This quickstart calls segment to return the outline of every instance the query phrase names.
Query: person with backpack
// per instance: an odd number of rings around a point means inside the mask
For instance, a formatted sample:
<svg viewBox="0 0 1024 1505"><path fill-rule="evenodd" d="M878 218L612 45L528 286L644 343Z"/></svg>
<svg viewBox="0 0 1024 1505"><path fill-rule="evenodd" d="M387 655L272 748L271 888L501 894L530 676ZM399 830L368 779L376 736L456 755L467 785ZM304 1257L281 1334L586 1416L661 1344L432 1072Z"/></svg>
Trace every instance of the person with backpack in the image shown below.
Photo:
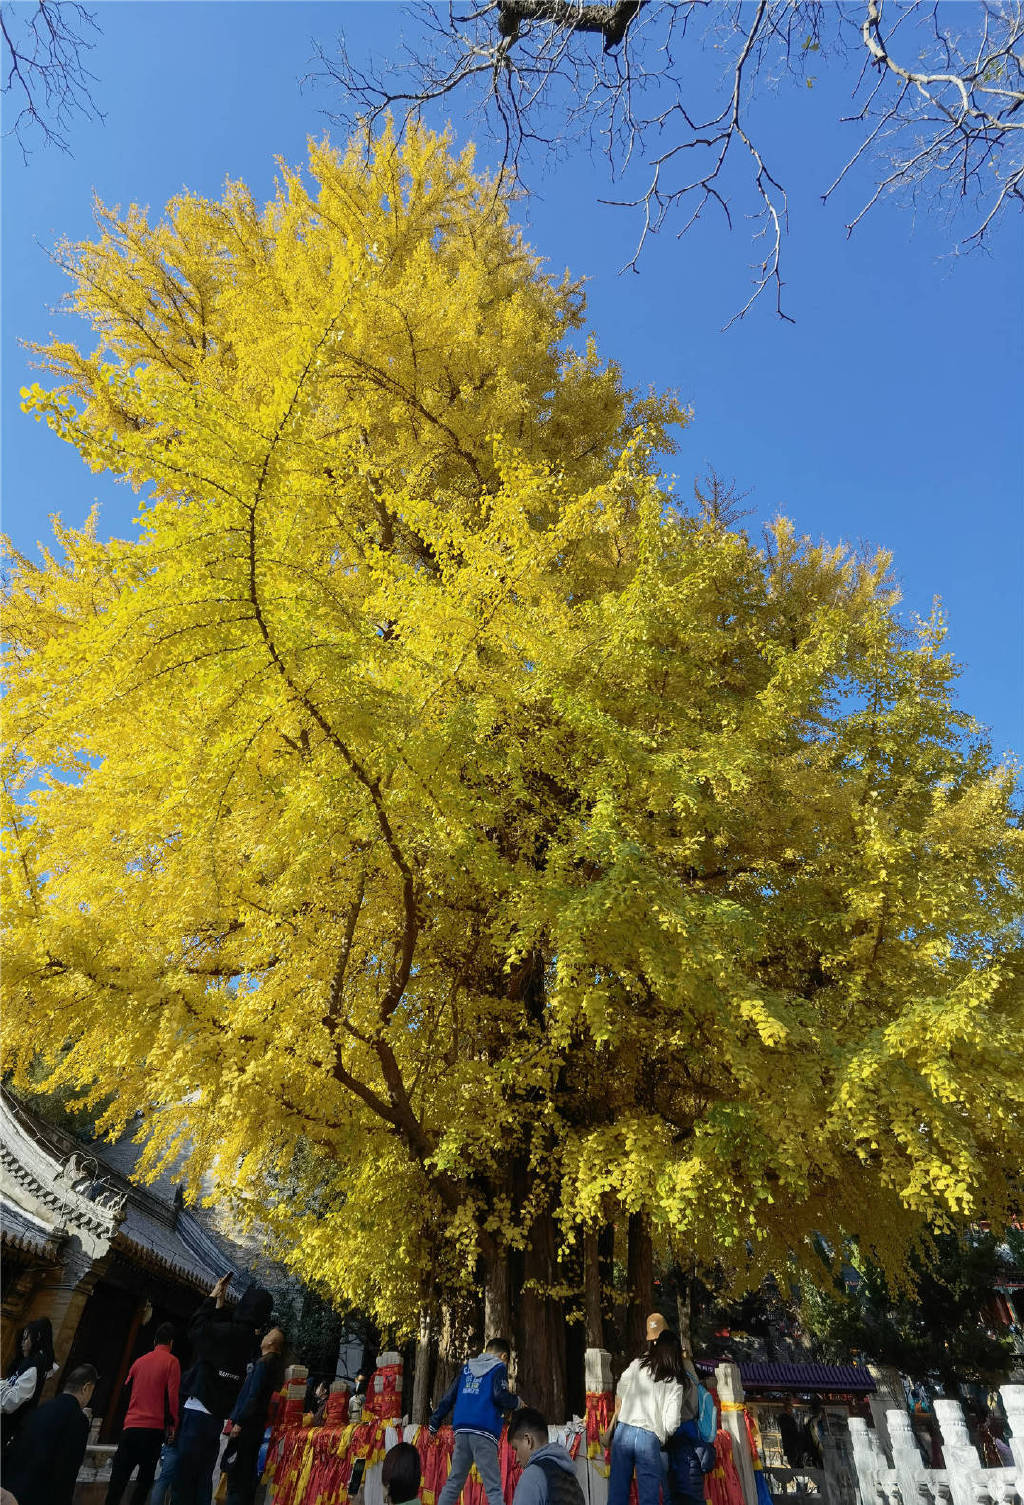
<svg viewBox="0 0 1024 1505"><path fill-rule="evenodd" d="M659 1505L663 1475L661 1451L667 1440L681 1424L686 1384L690 1383L679 1337L667 1329L659 1335L644 1355L631 1363L619 1379L611 1444L611 1459L607 1505L629 1505L632 1479L635 1470L639 1505Z"/></svg>
<svg viewBox="0 0 1024 1505"><path fill-rule="evenodd" d="M804 1456L804 1446L801 1427L796 1417L792 1396L785 1396L783 1407L778 1419L779 1431L783 1453L789 1468L796 1469L801 1466Z"/></svg>
<svg viewBox="0 0 1024 1505"><path fill-rule="evenodd" d="M672 1505L704 1505L704 1477L716 1468L717 1458L714 1443L717 1430L717 1419L714 1401L707 1389L688 1372L680 1425L666 1440L668 1491Z"/></svg>
<svg viewBox="0 0 1024 1505"><path fill-rule="evenodd" d="M542 1414L533 1408L523 1408L516 1411L509 1422L508 1443L522 1472L514 1494L513 1505L584 1505L584 1495L576 1474L574 1461L564 1445L548 1441L548 1425Z"/></svg>
<svg viewBox="0 0 1024 1505"><path fill-rule="evenodd" d="M505 1413L518 1407L519 1399L507 1389L507 1367L511 1351L510 1344L502 1337L488 1342L483 1353L470 1358L430 1418L429 1431L434 1436L447 1415L452 1411L455 1442L450 1472L437 1505L456 1505L471 1468L475 1464L487 1495L488 1505L504 1505L498 1449Z"/></svg>
<svg viewBox="0 0 1024 1505"><path fill-rule="evenodd" d="M232 1410L230 1440L222 1460L222 1467L228 1474L226 1505L253 1505L259 1481L259 1457L272 1398L284 1383L285 1371L284 1357L285 1335L281 1328L273 1327L262 1339L259 1361L251 1369Z"/></svg>

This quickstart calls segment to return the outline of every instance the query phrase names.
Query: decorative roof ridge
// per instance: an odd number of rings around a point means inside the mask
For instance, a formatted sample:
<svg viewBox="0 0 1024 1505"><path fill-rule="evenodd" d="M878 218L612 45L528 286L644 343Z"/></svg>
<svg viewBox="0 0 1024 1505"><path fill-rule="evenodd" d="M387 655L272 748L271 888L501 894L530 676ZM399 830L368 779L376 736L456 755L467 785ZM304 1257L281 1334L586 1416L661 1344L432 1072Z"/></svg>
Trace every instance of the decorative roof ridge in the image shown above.
<svg viewBox="0 0 1024 1505"><path fill-rule="evenodd" d="M85 1232L108 1245L116 1240L121 1246L144 1252L156 1263L204 1287L208 1278L198 1269L161 1252L136 1237L125 1221L131 1207L173 1233L186 1255L220 1274L230 1270L235 1277L247 1273L245 1263L224 1247L190 1210L166 1202L104 1160L101 1140L88 1145L49 1123L20 1102L5 1088L0 1086L0 1165L25 1195L54 1215L57 1235L65 1237L70 1227ZM87 1181L92 1195L81 1188Z"/></svg>
<svg viewBox="0 0 1024 1505"><path fill-rule="evenodd" d="M65 1235L71 1226L84 1229L97 1236L112 1238L123 1220L124 1208L113 1208L93 1201L70 1185L65 1186L55 1175L52 1185L44 1184L6 1144L0 1144L0 1165L13 1181L35 1200L57 1215L54 1231Z"/></svg>
<svg viewBox="0 0 1024 1505"><path fill-rule="evenodd" d="M115 1247L129 1250L141 1263L155 1265L173 1274L178 1278L192 1285L195 1289L206 1291L210 1283L209 1273L176 1259L158 1250L150 1243L136 1237L129 1231L120 1229L115 1240Z"/></svg>
<svg viewBox="0 0 1024 1505"><path fill-rule="evenodd" d="M106 1141L100 1140L87 1143L48 1122L19 1102L4 1088L0 1087L0 1100L26 1141L35 1145L55 1166L61 1163L51 1151L63 1153L67 1162L77 1158L79 1162L94 1160L101 1173L101 1178L122 1196L127 1197L149 1215L170 1228L175 1227L175 1210L146 1187L125 1175L105 1159L102 1148ZM51 1140L51 1147L46 1146L44 1139Z"/></svg>
<svg viewBox="0 0 1024 1505"><path fill-rule="evenodd" d="M44 1222L15 1202L0 1206L0 1238L7 1246L55 1260L59 1257L59 1251L66 1238L64 1234L47 1226Z"/></svg>
<svg viewBox="0 0 1024 1505"><path fill-rule="evenodd" d="M58 1158L61 1149L45 1145L39 1138L31 1119L6 1090L0 1090L0 1164L16 1185L37 1202L56 1214L58 1226L65 1230L69 1223L100 1238L111 1240L125 1215L127 1199L110 1190L105 1194L90 1196L81 1186L88 1177L88 1160L96 1158L73 1152L65 1159ZM104 1178L94 1177L90 1181L91 1190Z"/></svg>

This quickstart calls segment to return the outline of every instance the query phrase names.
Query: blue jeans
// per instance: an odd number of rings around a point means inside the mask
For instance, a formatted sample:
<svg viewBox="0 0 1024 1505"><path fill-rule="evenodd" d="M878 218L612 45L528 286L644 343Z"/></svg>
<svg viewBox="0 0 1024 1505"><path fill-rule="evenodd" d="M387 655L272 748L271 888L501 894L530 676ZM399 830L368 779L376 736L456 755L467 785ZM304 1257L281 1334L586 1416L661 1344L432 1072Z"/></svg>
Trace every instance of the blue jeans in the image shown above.
<svg viewBox="0 0 1024 1505"><path fill-rule="evenodd" d="M176 1443L165 1443L161 1450L159 1462L159 1473L150 1496L150 1505L166 1505L170 1498L177 1467L178 1456Z"/></svg>
<svg viewBox="0 0 1024 1505"><path fill-rule="evenodd" d="M178 1437L178 1463L172 1491L173 1505L208 1505L213 1493L213 1475L218 1457L222 1422L213 1416L190 1409L184 1409Z"/></svg>
<svg viewBox="0 0 1024 1505"><path fill-rule="evenodd" d="M178 1463L177 1441L165 1443L161 1451L159 1466L160 1470L149 1497L149 1505L173 1505L173 1492L177 1475ZM202 1505L212 1505L212 1485L210 1492Z"/></svg>
<svg viewBox="0 0 1024 1505"><path fill-rule="evenodd" d="M632 1476L635 1468L637 1480L639 1505L658 1505L664 1476L660 1442L656 1434L641 1428L619 1422L612 1437L610 1473L608 1488L608 1505L629 1505Z"/></svg>

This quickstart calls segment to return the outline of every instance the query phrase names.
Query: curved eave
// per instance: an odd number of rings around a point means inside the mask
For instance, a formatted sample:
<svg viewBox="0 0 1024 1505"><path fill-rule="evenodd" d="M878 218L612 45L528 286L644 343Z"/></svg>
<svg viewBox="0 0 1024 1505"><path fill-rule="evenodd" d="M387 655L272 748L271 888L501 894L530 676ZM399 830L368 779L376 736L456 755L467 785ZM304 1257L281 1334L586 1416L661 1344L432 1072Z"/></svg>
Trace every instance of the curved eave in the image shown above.
<svg viewBox="0 0 1024 1505"><path fill-rule="evenodd" d="M120 1230L113 1241L113 1248L131 1259L133 1263L170 1277L199 1291L208 1291L216 1278L209 1273L200 1270L168 1255L161 1254L143 1242L137 1241Z"/></svg>
<svg viewBox="0 0 1024 1505"><path fill-rule="evenodd" d="M59 1261L60 1244L57 1239L43 1235L38 1235L28 1230L14 1227L4 1222L0 1227L0 1244L6 1249L14 1250L55 1263Z"/></svg>

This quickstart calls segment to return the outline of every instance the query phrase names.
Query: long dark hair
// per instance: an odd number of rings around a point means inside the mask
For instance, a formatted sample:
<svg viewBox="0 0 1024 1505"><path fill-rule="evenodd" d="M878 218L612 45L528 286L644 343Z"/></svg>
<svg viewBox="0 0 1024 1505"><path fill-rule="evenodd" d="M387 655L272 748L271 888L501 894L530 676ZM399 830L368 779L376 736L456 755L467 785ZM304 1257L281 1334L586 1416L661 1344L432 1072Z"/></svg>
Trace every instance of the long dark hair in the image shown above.
<svg viewBox="0 0 1024 1505"><path fill-rule="evenodd" d="M28 1323L18 1335L18 1357L11 1371L11 1378L35 1366L37 1372L35 1391L28 1404L33 1406L37 1401L54 1363L52 1324L49 1318L41 1318ZM30 1353L26 1356L21 1353L21 1344L26 1333L30 1339Z"/></svg>
<svg viewBox="0 0 1024 1505"><path fill-rule="evenodd" d="M685 1367L680 1339L674 1332L667 1330L662 1332L650 1346L647 1353L641 1358L641 1367L650 1371L654 1380L660 1382L674 1380L684 1385L689 1383L689 1376Z"/></svg>

